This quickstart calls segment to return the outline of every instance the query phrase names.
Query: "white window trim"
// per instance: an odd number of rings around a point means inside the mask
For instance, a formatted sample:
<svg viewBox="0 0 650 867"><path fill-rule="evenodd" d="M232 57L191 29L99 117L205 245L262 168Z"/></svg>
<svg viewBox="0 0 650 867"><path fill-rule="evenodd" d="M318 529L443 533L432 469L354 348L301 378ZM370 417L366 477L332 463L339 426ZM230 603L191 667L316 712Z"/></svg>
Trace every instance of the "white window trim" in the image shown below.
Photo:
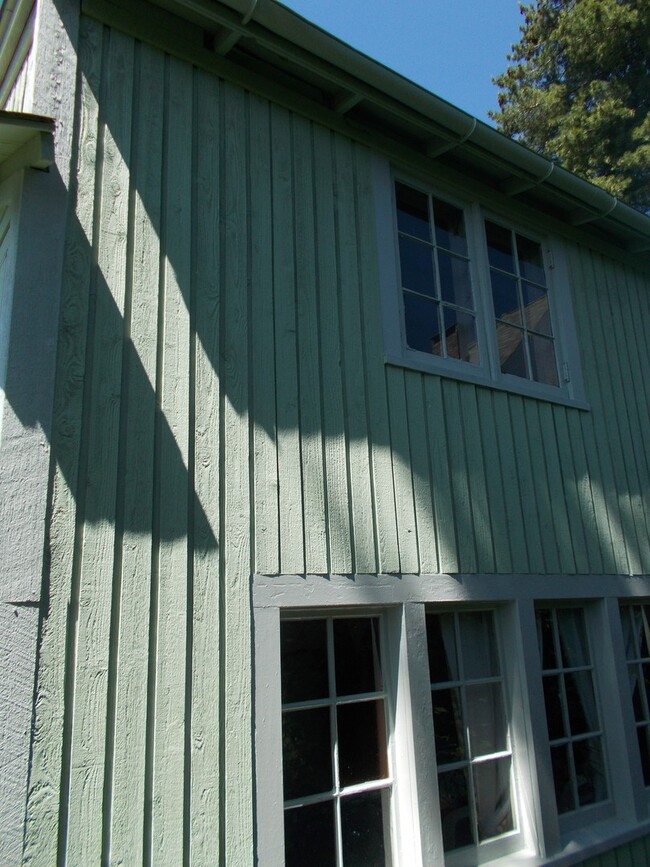
<svg viewBox="0 0 650 867"><path fill-rule="evenodd" d="M620 601L650 599L650 578L629 578L623 587L616 576L592 576L578 585L562 576L334 575L326 576L254 576L253 584L255 643L257 803L257 843L259 867L282 867L284 862L280 666L280 617L287 612L332 615L345 612L381 613L388 652L386 666L391 726L389 744L394 781L393 820L400 849L393 852L393 867L418 867L433 863L463 864L464 852L443 854L438 798L430 688L426 659L425 606L485 606L498 609L499 629L514 652L503 655L503 674L512 710L513 758L517 787L517 812L522 841L520 850L489 862L506 865L577 864L589 857L649 833L648 803L638 756L618 605ZM558 817L552 783L540 663L536 640L535 606L545 602L557 604L574 603L583 607L591 641L597 693L604 683L617 685L621 697L600 701L611 803L584 809L568 817ZM605 821L590 825L590 816L607 813Z"/></svg>
<svg viewBox="0 0 650 867"><path fill-rule="evenodd" d="M404 319L400 275L394 187L395 178L387 160L376 154L373 159L378 266L381 300L385 363L448 377L496 389L583 409L590 409L585 397L566 259L561 241L517 220L510 220L481 207L478 203L460 199L442 189L425 185L400 172L396 179L430 194L438 195L447 202L462 208L465 214L471 277L475 291L477 339L482 363L476 365L450 358L444 358L409 349L404 338ZM494 317L484 227L484 219L493 220L541 243L551 299L551 313L560 384L556 387L515 376L501 373L493 331Z"/></svg>

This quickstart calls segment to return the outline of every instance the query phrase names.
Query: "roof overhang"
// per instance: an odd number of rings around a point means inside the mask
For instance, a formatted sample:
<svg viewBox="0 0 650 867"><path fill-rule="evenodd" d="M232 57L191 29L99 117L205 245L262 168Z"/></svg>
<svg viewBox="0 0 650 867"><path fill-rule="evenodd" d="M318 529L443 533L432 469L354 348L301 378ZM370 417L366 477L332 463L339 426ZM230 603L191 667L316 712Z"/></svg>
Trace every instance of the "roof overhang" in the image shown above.
<svg viewBox="0 0 650 867"><path fill-rule="evenodd" d="M196 27L194 54L184 52L196 62L209 51L217 69L243 70L252 82L265 82L278 93L292 91L306 108L313 107L366 140L390 151L391 143L414 157L414 166L435 165L468 178L573 227L589 225L590 233L632 254L648 254L642 258L650 261L650 217L620 202L600 188L563 169L430 92L342 42L273 0L138 0L82 0L85 12L120 26L138 14L159 34L174 27L163 19L166 12ZM168 45L172 54L181 41L176 32ZM154 6L160 8L155 22L144 12Z"/></svg>
<svg viewBox="0 0 650 867"><path fill-rule="evenodd" d="M47 169L54 161L53 135L54 123L50 118L34 115L0 110L0 183L15 172L24 168Z"/></svg>

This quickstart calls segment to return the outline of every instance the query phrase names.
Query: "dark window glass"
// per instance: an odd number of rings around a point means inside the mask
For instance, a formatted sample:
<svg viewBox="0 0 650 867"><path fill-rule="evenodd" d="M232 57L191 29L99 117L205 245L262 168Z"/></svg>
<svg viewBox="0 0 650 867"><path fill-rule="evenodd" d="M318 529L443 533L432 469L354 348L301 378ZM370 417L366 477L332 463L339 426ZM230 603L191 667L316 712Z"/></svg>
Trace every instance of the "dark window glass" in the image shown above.
<svg viewBox="0 0 650 867"><path fill-rule="evenodd" d="M412 349L436 355L443 355L442 339L438 304L408 293L403 293L407 345Z"/></svg>
<svg viewBox="0 0 650 867"><path fill-rule="evenodd" d="M509 757L474 765L473 772L476 795L477 822L479 842L504 834L514 829L514 820L510 796L510 773L511 761Z"/></svg>
<svg viewBox="0 0 650 867"><path fill-rule="evenodd" d="M399 243L400 249L402 287L433 298L437 297L434 275L432 252L431 247L401 235Z"/></svg>
<svg viewBox="0 0 650 867"><path fill-rule="evenodd" d="M336 851L334 805L332 801L286 810L284 818L285 853L285 867L336 867Z"/></svg>
<svg viewBox="0 0 650 867"><path fill-rule="evenodd" d="M428 196L403 184L397 183L396 188L397 219L399 231L422 239L426 241L431 241L431 234L429 225L428 202Z"/></svg>
<svg viewBox="0 0 650 867"><path fill-rule="evenodd" d="M436 233L436 243L443 248L467 256L467 247L463 212L459 208L437 199L433 199L433 205Z"/></svg>
<svg viewBox="0 0 650 867"><path fill-rule="evenodd" d="M348 797L341 799L341 832L344 865L352 867L384 867L385 863L384 837L388 837L386 826L391 822L385 793L381 791L374 791Z"/></svg>
<svg viewBox="0 0 650 867"><path fill-rule="evenodd" d="M508 272L512 274L516 273L512 248L512 235L510 230L489 221L485 223L489 262L492 267Z"/></svg>
<svg viewBox="0 0 650 867"><path fill-rule="evenodd" d="M283 703L302 701L327 697L329 693L328 680L326 625L325 619L316 621L284 621L281 625L281 669L282 699Z"/></svg>
<svg viewBox="0 0 650 867"><path fill-rule="evenodd" d="M526 280L532 281L540 284L545 285L546 281L541 247L539 243L521 236L516 235L517 252L521 277Z"/></svg>
<svg viewBox="0 0 650 867"><path fill-rule="evenodd" d="M519 298L518 293L518 284L516 278L496 271L491 271L491 284L495 316L509 323L518 325L522 324Z"/></svg>
<svg viewBox="0 0 650 867"><path fill-rule="evenodd" d="M383 701L374 701L356 702L340 705L337 709L340 784L344 786L385 778L388 774L386 755L386 731Z"/></svg>
<svg viewBox="0 0 650 867"><path fill-rule="evenodd" d="M441 764L448 764L465 758L466 754L463 723L459 689L435 689L432 694L432 699L437 761Z"/></svg>
<svg viewBox="0 0 650 867"><path fill-rule="evenodd" d="M332 790L332 764L329 708L316 708L285 711L283 715L283 763L284 797L289 800Z"/></svg>
<svg viewBox="0 0 650 867"><path fill-rule="evenodd" d="M527 378L527 368L524 339L524 332L517 328L511 327L499 321L496 328L500 365L502 373Z"/></svg>
<svg viewBox="0 0 650 867"><path fill-rule="evenodd" d="M472 824L470 812L467 773L467 769L459 769L439 774L439 794L442 826L443 844L445 851L473 844Z"/></svg>
<svg viewBox="0 0 650 867"><path fill-rule="evenodd" d="M378 691L383 689L379 649L377 619L365 618L345 619L335 619L333 624L334 636L336 687L336 693L340 696Z"/></svg>

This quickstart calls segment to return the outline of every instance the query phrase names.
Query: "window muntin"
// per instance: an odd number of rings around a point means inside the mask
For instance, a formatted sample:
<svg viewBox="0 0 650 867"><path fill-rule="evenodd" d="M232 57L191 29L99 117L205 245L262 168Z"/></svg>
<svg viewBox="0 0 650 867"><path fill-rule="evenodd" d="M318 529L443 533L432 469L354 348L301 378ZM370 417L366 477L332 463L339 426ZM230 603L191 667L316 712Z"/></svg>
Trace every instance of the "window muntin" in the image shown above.
<svg viewBox="0 0 650 867"><path fill-rule="evenodd" d="M500 369L501 373L513 375L552 386L558 386L557 362L545 271L541 244L492 221L484 220L490 272L490 281L495 319L495 329Z"/></svg>
<svg viewBox="0 0 650 867"><path fill-rule="evenodd" d="M443 841L445 851L476 845L517 830L511 790L512 756L504 700L503 684L493 612L488 610L453 612L431 612L426 615L426 625Z"/></svg>
<svg viewBox="0 0 650 867"><path fill-rule="evenodd" d="M536 610L537 633L543 680L543 688L557 809L560 815L575 812L587 806L607 801L608 796L602 732L596 698L593 666L591 658L583 609L575 607L544 607Z"/></svg>
<svg viewBox="0 0 650 867"><path fill-rule="evenodd" d="M646 787L650 787L650 604L627 604L620 607L623 630L628 676L644 782Z"/></svg>
<svg viewBox="0 0 650 867"><path fill-rule="evenodd" d="M399 182L395 186L404 325L406 344L410 349L440 357L453 359L476 365L480 360L477 334L476 311L472 284L464 213L460 208Z"/></svg>
<svg viewBox="0 0 650 867"><path fill-rule="evenodd" d="M281 622L282 722L285 837L285 865L324 864L340 867L364 863L390 864L390 800L392 784L388 763L386 697L382 666L379 616L361 617L328 617L299 620L289 619Z"/></svg>

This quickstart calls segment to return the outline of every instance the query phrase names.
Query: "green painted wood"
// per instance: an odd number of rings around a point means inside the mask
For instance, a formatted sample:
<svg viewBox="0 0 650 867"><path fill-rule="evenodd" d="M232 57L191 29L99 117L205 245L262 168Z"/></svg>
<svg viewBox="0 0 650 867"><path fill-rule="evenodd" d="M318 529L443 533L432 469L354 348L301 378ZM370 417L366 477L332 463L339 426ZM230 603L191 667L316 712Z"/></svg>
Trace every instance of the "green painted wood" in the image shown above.
<svg viewBox="0 0 650 867"><path fill-rule="evenodd" d="M304 572L304 537L299 416L296 304L296 283L294 237L294 200L291 123L290 116L286 110L273 106L271 112L273 255L274 303L277 435L280 542L280 570L288 574Z"/></svg>
<svg viewBox="0 0 650 867"><path fill-rule="evenodd" d="M424 386L428 426L428 444L431 473L439 564L441 572L456 574L460 568L451 480L450 464L448 458L448 446L441 380L437 377L425 377Z"/></svg>
<svg viewBox="0 0 650 867"><path fill-rule="evenodd" d="M555 408L546 403L528 405L525 412L533 418L537 418L539 433L537 444L543 455L548 491L549 505L557 551L557 569L560 574L574 574L576 570L576 563L573 550L573 541L569 526L567 502L564 492L564 481L562 473L557 436L554 424Z"/></svg>
<svg viewBox="0 0 650 867"><path fill-rule="evenodd" d="M298 351L299 404L302 483L302 502L304 526L304 568L307 573L320 573L327 560L327 544L325 510L325 486L323 462L320 373L321 364L319 345L316 281L314 209L314 173L311 123L294 117L291 125L294 156L294 181L293 204L294 209L296 288L296 331Z"/></svg>
<svg viewBox="0 0 650 867"><path fill-rule="evenodd" d="M488 500L488 509L492 526L492 542L494 550L495 571L508 573L512 572L512 561L503 482L491 390L481 388L476 390L477 411L480 425L480 444L484 466L486 493Z"/></svg>
<svg viewBox="0 0 650 867"><path fill-rule="evenodd" d="M381 332L381 306L377 287L379 282L377 248L375 234L374 187L370 160L371 154L363 148L354 148L356 225L359 267L358 274L364 325L363 332L366 379L367 409L371 480L377 539L378 572L397 573L400 568L399 552L390 442L389 420ZM420 548L421 568L424 570L422 548ZM435 536L430 543L435 548ZM412 459L416 459L412 451Z"/></svg>
<svg viewBox="0 0 650 867"><path fill-rule="evenodd" d="M248 401L249 376L248 273L246 98L242 92L224 84L224 191L222 217L224 221L223 312L222 427L222 445L221 491L223 510L221 533L223 598L222 603L222 661L221 696L224 703L223 725L220 734L223 752L222 811L221 817L223 836L220 864L250 864L254 860L253 797L252 659L250 595L250 519Z"/></svg>
<svg viewBox="0 0 650 867"><path fill-rule="evenodd" d="M364 371L362 311L360 307L354 195L355 182L352 144L337 136L334 143L334 179L336 194L336 219L337 257L339 272L339 291L342 365L344 381L345 430L347 441L353 552L353 571L361 573L377 572L375 529L373 510L368 448L367 400Z"/></svg>
<svg viewBox="0 0 650 867"><path fill-rule="evenodd" d="M560 560L553 516L553 495L550 489L547 472L541 426L539 421L537 401L524 401L522 408L524 425L525 438L528 443L535 501L537 509L539 528L544 555L545 571L557 574L561 573Z"/></svg>
<svg viewBox="0 0 650 867"><path fill-rule="evenodd" d="M390 431L393 460L392 472L395 491L395 505L397 522L400 571L404 573L415 573L419 571L418 545L409 441L409 420L406 401L404 371L390 366L386 371L387 392L390 406Z"/></svg>
<svg viewBox="0 0 650 867"><path fill-rule="evenodd" d="M270 112L268 103L264 100L251 96L249 100L250 124L250 137L255 146L250 148L250 193L251 279L253 297L251 323L252 369L252 451L254 463L253 492L254 538L252 542L254 554L254 568L261 573L276 574L280 569L277 457L275 338L273 288L273 256L271 174Z"/></svg>
<svg viewBox="0 0 650 867"><path fill-rule="evenodd" d="M94 235L94 210L99 107L98 102L102 49L102 30L95 24L82 20L80 32L79 66L82 71L77 126L73 145L77 172L70 194L73 205L67 227L53 422L53 471L49 551L52 563L49 579L49 604L41 638L41 663L39 667L39 701L36 706L35 734L26 827L25 855L36 863L56 863L57 853L65 847L67 827L67 797L70 762L71 712L74 689L66 662L74 647L75 606L78 592L72 578L78 553L76 516L77 500L82 489L79 479L79 454L81 446L88 317L90 302L88 289L92 264L90 245Z"/></svg>
<svg viewBox="0 0 650 867"><path fill-rule="evenodd" d="M447 442L447 458L450 467L451 487L457 535L459 566L460 571L472 573L477 571L476 540L473 520L469 477L467 471L465 446L461 424L461 415L459 395L460 384L446 378L442 383L443 413L442 423L446 426Z"/></svg>
<svg viewBox="0 0 650 867"><path fill-rule="evenodd" d="M161 264L158 366L156 380L156 395L159 408L156 431L155 529L154 572L156 599L150 610L151 628L155 633L155 679L150 696L150 712L154 713L153 742L148 746L152 754L150 847L152 864L163 858L180 864L183 853L185 755L184 743L185 689L188 613L188 483L187 472L189 433L189 297L191 258L190 232L191 148L192 121L191 70L179 61L170 58L165 69L166 101L164 120L163 156L165 171L162 206L163 210L161 233L166 252Z"/></svg>
<svg viewBox="0 0 650 867"><path fill-rule="evenodd" d="M526 426L524 411L525 399L511 394L508 398L508 405L513 436L517 473L522 509L520 521L523 521L529 572L543 574L546 570L545 555L546 551L542 536L542 528L540 524L540 516L536 499L536 491L531 458L531 451L533 444L529 442ZM554 545L552 539L549 548Z"/></svg>
<svg viewBox="0 0 650 867"><path fill-rule="evenodd" d="M334 181L334 171L331 133L317 125L314 129L314 145L317 263L317 275L319 291L320 348L322 364L324 462L329 550L327 567L329 571L345 574L352 571L352 546L349 484L345 438L344 401L338 292L339 272L336 244Z"/></svg>
<svg viewBox="0 0 650 867"><path fill-rule="evenodd" d="M466 466L466 473L469 481L470 497L478 571L490 573L495 571L495 560L493 540L494 532L489 508L486 484L486 476L482 438L475 388L463 383L459 386L460 416L458 420L465 444Z"/></svg>
<svg viewBox="0 0 650 867"><path fill-rule="evenodd" d="M567 507L570 532L577 573L585 573L589 571L587 548L585 538L584 527L581 520L580 501L578 490L578 483L571 445L567 415L573 415L562 408L555 408L554 413L556 436L559 448L560 463L563 485L563 494Z"/></svg>
<svg viewBox="0 0 650 867"><path fill-rule="evenodd" d="M222 830L219 820L221 802L219 781L222 774L222 760L219 737L223 712L220 696L221 643L220 556L221 499L214 493L219 490L220 420L219 356L221 341L220 315L221 305L219 216L221 187L221 145L220 88L215 78L198 72L194 84L196 137L194 143L194 176L192 225L194 238L192 280L191 330L194 349L194 458L193 481L196 498L193 513L193 580L191 686L190 719L185 722L191 736L185 750L191 777L185 829L189 834L189 862L196 865L218 863Z"/></svg>
<svg viewBox="0 0 650 867"><path fill-rule="evenodd" d="M118 473L123 479L120 528L122 556L121 592L112 601L118 613L114 620L111 652L114 659L115 678L113 706L114 743L110 795L111 813L105 819L105 852L109 848L114 863L142 862L143 853L143 815L146 750L149 634L147 623L151 591L151 550L153 463L155 416L155 394L151 384L155 382L157 357L159 267L160 255L160 180L162 168L162 90L157 87L163 71L163 56L146 46L136 47L136 88L134 96L134 116L141 120L133 131L129 230L126 283L127 294L121 417L121 452Z"/></svg>
<svg viewBox="0 0 650 867"><path fill-rule="evenodd" d="M77 615L75 686L70 772L67 858L73 863L96 863L102 856L103 797L106 770L109 654L111 630L112 594L121 582L121 564L114 559L117 546L115 520L120 424L120 399L122 373L128 209L129 167L133 78L133 42L115 32L105 44L100 99L110 92L115 99L102 98L105 108L100 116L99 205L102 217L93 252L97 263L90 280L94 306L86 374L89 387L85 409L80 466L86 481L82 515L85 520L82 546L79 561L79 593Z"/></svg>
<svg viewBox="0 0 650 867"><path fill-rule="evenodd" d="M406 400L410 454L411 458L413 492L417 530L417 539L420 570L426 574L436 574L439 570L436 529L432 495L433 491L428 444L428 431L425 410L425 401L423 383L423 377L418 373L409 370L405 375Z"/></svg>

